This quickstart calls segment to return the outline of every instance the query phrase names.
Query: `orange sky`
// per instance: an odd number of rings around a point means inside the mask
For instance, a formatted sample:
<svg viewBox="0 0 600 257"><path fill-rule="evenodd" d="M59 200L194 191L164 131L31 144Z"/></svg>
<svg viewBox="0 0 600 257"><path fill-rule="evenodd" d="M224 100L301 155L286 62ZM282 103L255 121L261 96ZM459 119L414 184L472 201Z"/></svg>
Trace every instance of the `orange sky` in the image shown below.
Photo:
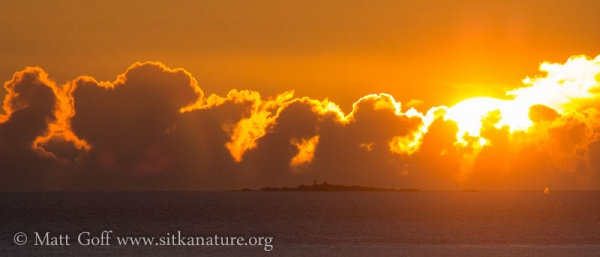
<svg viewBox="0 0 600 257"><path fill-rule="evenodd" d="M270 94L294 89L298 94L320 99L327 97L338 103L347 112L358 98L369 93L390 93L403 103L416 98L425 101L424 109L442 104L451 105L470 96L503 96L506 89L516 88L524 77L537 74L538 64L544 61L561 62L576 54L596 55L600 44L600 24L597 20L598 1L426 1L236 1L219 1L50 1L5 1L2 5L3 13L0 17L0 77L7 81L14 71L33 65L44 67L54 78L63 83L80 75L90 75L102 80L111 80L135 61L160 61L171 67L184 67L194 75L206 92L223 94L232 88L247 88Z"/></svg>
<svg viewBox="0 0 600 257"><path fill-rule="evenodd" d="M487 190L600 189L600 42L599 3L580 1L488 1L215 1L210 3L194 1L62 2L13 1L1 4L4 12L0 19L0 76L5 82L0 97L4 100L0 117L0 190L218 190L247 187L292 186L316 179L344 184L450 190L474 188Z"/></svg>

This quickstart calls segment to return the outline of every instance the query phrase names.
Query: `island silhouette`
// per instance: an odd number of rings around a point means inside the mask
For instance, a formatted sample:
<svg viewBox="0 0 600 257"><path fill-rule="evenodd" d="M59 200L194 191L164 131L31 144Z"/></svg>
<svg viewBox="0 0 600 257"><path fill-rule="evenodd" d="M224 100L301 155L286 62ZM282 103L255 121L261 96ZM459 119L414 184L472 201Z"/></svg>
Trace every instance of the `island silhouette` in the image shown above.
<svg viewBox="0 0 600 257"><path fill-rule="evenodd" d="M273 191L282 192L299 191L303 192L318 191L323 192L346 191L366 191L389 192L417 192L421 190L414 188L404 188L400 189L390 188L385 188L371 187L361 186L351 185L353 186L341 185L329 184L326 182L319 184L315 182L313 185L300 185L296 187L263 187L258 191ZM255 190L245 188L240 190L233 190L236 191L257 191Z"/></svg>

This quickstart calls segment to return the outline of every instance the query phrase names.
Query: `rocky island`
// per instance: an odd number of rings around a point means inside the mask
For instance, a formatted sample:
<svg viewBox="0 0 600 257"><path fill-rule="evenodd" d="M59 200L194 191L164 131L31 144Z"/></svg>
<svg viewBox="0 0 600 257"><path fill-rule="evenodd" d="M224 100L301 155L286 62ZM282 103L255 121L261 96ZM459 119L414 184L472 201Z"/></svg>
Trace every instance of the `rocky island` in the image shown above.
<svg viewBox="0 0 600 257"><path fill-rule="evenodd" d="M309 191L368 191L393 192L416 192L420 191L419 189L411 188L396 189L390 188L385 188L369 187L359 186L351 185L353 186L327 184L327 182L324 182L320 184L315 183L311 186L303 185L298 186L294 188L282 187L281 188L275 187L265 187L260 189L260 191L285 191L283 192L292 191L300 191L304 192Z"/></svg>

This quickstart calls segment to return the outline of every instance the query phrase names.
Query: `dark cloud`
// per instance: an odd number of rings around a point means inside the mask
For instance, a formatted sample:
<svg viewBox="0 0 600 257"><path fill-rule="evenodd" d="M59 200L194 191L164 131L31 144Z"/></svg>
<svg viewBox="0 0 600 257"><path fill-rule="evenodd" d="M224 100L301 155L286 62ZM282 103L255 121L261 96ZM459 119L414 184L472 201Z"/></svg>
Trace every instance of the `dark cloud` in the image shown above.
<svg viewBox="0 0 600 257"><path fill-rule="evenodd" d="M0 123L0 171L2 175L0 182L0 188L7 190L16 190L45 188L52 178L52 174L56 168L55 157L36 145L36 139L47 136L51 133L50 127L57 119L56 113L59 103L54 91L57 87L47 78L47 74L39 68L28 67L24 70L16 73L11 80L6 82L4 86L8 93L5 98L3 108L7 115L4 122Z"/></svg>
<svg viewBox="0 0 600 257"><path fill-rule="evenodd" d="M84 157L81 173L117 187L126 187L130 184L144 188L144 183L152 184L164 179L165 174L172 173L176 157L177 144L173 142L178 139L175 133L182 127L179 123L181 108L192 104L198 99L202 97L202 93L189 73L182 70L171 70L158 63L139 63L134 65L114 82L98 82L88 77L81 77L72 82L74 86L73 97L75 114L71 119L72 130L80 138L86 141L91 147Z"/></svg>
<svg viewBox="0 0 600 257"><path fill-rule="evenodd" d="M544 105L534 105L526 111L534 124L528 131L511 131L510 126L502 125L503 117L499 110L489 112L482 120L480 134L457 137L461 126L445 116L449 108L443 107L434 108L424 114L404 108L390 94L366 95L357 101L348 115L332 102L294 96L292 91L273 97L264 97L257 92L246 90L232 90L224 97L216 95L205 96L192 75L182 69L170 69L159 63L136 63L113 82L101 82L85 75L58 87L40 68L28 68L18 73L4 85L8 93L3 106L5 114L0 120L0 190L218 190L248 187L289 186L311 183L315 179L329 183L399 188L410 187L425 189L487 189L600 188L597 158L600 154L598 136L600 115L594 106L588 104L588 109L565 113Z"/></svg>
<svg viewBox="0 0 600 257"><path fill-rule="evenodd" d="M424 137L421 146L417 152L409 158L410 164L407 168L411 171L407 174L407 179L412 181L410 186L431 189L457 189L462 185L456 181L461 181L461 165L462 155L466 150L455 147L456 137L458 130L457 124L454 121L441 119L441 117L434 120L429 127L427 133Z"/></svg>
<svg viewBox="0 0 600 257"><path fill-rule="evenodd" d="M417 130L423 122L420 118L396 114L396 109L391 106L395 101L386 95L380 95L364 98L354 105L353 115L347 124L336 122L331 115L322 121L319 131L320 139L316 150L314 159L311 165L319 172L316 177L321 180L332 181L347 184L362 184L392 187L403 186L403 171L406 164L405 157L390 152L390 142L396 136L409 136ZM370 145L369 150L360 146L365 144Z"/></svg>
<svg viewBox="0 0 600 257"><path fill-rule="evenodd" d="M315 171L312 167L297 167L302 170L297 173L291 170L290 164L293 157L298 154L298 148L292 144L292 140L308 139L317 135L320 123L319 115L313 111L309 103L302 102L296 102L285 107L280 114L276 124L271 131L257 142L257 148L250 151L246 154L244 161L240 164L243 168L243 172L242 176L255 187L274 186L286 185L287 186L294 186L300 182L305 183L311 181ZM321 147L319 142L317 149Z"/></svg>
<svg viewBox="0 0 600 257"><path fill-rule="evenodd" d="M559 116L557 111L547 106L537 104L539 105L534 105L530 107L529 112L529 119L535 123L539 123L545 121L551 121L555 120Z"/></svg>

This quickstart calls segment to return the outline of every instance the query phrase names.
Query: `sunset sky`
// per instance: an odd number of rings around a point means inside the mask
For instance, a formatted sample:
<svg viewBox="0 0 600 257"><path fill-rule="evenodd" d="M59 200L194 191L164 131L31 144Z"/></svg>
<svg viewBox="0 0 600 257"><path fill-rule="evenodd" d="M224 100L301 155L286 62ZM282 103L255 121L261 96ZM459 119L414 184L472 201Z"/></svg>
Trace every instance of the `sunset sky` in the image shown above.
<svg viewBox="0 0 600 257"><path fill-rule="evenodd" d="M316 179L333 183L400 188L443 189L600 189L600 87L600 42L599 1L236 1L218 1L6 1L0 4L0 80L6 81L0 95L5 102L0 117L0 190L214 190L307 184Z"/></svg>

